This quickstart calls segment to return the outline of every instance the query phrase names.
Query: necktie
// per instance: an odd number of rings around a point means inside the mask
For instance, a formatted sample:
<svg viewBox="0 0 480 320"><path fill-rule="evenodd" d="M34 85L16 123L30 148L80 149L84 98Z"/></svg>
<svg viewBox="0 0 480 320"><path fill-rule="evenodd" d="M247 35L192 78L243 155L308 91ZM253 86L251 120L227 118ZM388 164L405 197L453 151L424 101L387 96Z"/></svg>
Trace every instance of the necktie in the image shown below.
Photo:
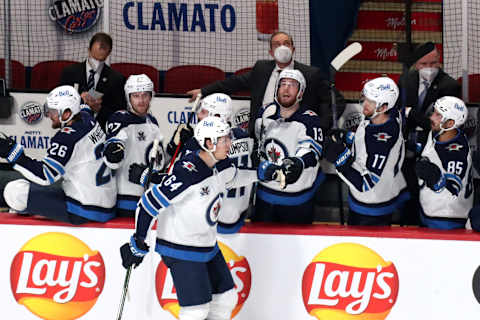
<svg viewBox="0 0 480 320"><path fill-rule="evenodd" d="M425 98L426 97L429 86L429 82L425 80L423 80L422 84L423 82L424 87L418 98L418 103L417 107L421 109L424 102Z"/></svg>
<svg viewBox="0 0 480 320"><path fill-rule="evenodd" d="M92 68L89 72L90 73L88 78L87 85L87 91L88 91L94 87L94 82L95 84L94 78L95 72Z"/></svg>

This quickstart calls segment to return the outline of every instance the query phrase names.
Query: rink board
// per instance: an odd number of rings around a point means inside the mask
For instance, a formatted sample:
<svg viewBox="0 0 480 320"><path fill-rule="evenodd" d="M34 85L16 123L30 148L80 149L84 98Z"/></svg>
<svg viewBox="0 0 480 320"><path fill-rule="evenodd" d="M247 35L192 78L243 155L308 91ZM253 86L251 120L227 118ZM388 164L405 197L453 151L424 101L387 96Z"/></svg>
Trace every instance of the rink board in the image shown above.
<svg viewBox="0 0 480 320"><path fill-rule="evenodd" d="M356 229L347 227L318 225L302 227L287 227L259 224L247 224L239 234L219 237L224 255L231 269L240 301L234 320L271 319L335 319L331 314L337 314L339 319L386 319L393 320L416 319L479 319L480 305L474 296L480 293L479 267L480 235L467 231L442 232L415 228L398 228ZM71 315L77 312L85 312L81 319L115 319L120 298L125 271L122 266L118 248L132 235L133 221L120 219L104 224L93 224L83 227L72 227L43 220L2 214L0 218L0 231L3 247L0 267L2 312L12 319L40 319L29 310L33 309L41 318L59 320L61 312ZM126 302L123 319L174 320L178 307L170 276L163 274L159 255L150 252L141 266L132 272L130 292L130 300ZM81 242L92 250L90 258L81 250ZM77 277L73 275L74 265L84 262ZM348 313L346 309L359 313L354 317ZM62 260L65 268L62 281L61 270ZM321 311L329 311L321 318ZM150 232L150 240L156 233Z"/></svg>

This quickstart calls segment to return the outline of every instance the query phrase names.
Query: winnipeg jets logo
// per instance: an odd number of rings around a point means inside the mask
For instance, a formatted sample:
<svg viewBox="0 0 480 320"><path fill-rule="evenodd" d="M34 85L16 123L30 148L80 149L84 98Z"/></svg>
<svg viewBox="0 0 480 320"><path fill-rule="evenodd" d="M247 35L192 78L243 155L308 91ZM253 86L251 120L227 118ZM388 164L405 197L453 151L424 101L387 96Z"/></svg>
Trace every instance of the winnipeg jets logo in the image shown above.
<svg viewBox="0 0 480 320"><path fill-rule="evenodd" d="M463 149L463 146L457 143L453 143L451 144L450 144L445 148L449 151L459 151L462 147Z"/></svg>
<svg viewBox="0 0 480 320"><path fill-rule="evenodd" d="M210 226L214 226L217 222L220 211L222 204L222 198L224 197L223 193L219 193L208 206L206 213L206 218L207 222Z"/></svg>
<svg viewBox="0 0 480 320"><path fill-rule="evenodd" d="M69 127L66 127L62 128L61 132L69 134L77 131L75 131L75 130Z"/></svg>
<svg viewBox="0 0 480 320"><path fill-rule="evenodd" d="M288 152L285 146L279 141L275 139L271 138L265 140L264 147L264 149L266 154L267 160L271 161L271 162L279 164L281 160L288 156Z"/></svg>
<svg viewBox="0 0 480 320"><path fill-rule="evenodd" d="M183 168L184 168L191 172L193 171L198 172L194 164L190 162L184 161L183 162Z"/></svg>
<svg viewBox="0 0 480 320"><path fill-rule="evenodd" d="M377 138L377 142L378 141L386 142L392 137L386 133L382 132L378 133L373 135Z"/></svg>
<svg viewBox="0 0 480 320"><path fill-rule="evenodd" d="M203 196L205 196L209 194L210 192L210 190L208 186L204 186L206 187L201 187L200 195Z"/></svg>
<svg viewBox="0 0 480 320"><path fill-rule="evenodd" d="M139 131L137 135L138 142L139 141L145 141L146 139L145 133L143 131Z"/></svg>

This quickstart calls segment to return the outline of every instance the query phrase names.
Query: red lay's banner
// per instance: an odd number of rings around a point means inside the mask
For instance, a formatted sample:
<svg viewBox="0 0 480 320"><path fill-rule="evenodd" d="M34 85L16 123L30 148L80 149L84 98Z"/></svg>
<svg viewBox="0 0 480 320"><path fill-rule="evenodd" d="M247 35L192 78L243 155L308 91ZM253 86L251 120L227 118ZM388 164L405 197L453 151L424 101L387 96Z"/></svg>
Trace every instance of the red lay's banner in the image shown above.
<svg viewBox="0 0 480 320"><path fill-rule="evenodd" d="M235 289L238 295L238 302L232 313L232 319L238 314L248 297L250 292L251 284L251 272L249 264L246 258L242 256L239 256L230 248L221 242L217 242L219 246L232 275L235 285ZM156 283L156 288L157 298L162 308L167 311L173 316L178 319L180 307L177 298L173 280L165 264L161 261L157 268L155 285Z"/></svg>
<svg viewBox="0 0 480 320"><path fill-rule="evenodd" d="M38 235L27 242L15 256L11 264L10 279L11 289L16 301L26 307L29 311L43 319L59 320L76 319L88 312L95 304L103 289L105 278L105 266L101 254L97 251L92 251L87 245L77 238L69 234L52 232Z"/></svg>
<svg viewBox="0 0 480 320"><path fill-rule="evenodd" d="M396 301L399 287L399 279L397 271L392 262L387 262L374 251L362 245L351 243L341 243L329 247L317 254L305 270L302 281L302 297L307 312L318 319L341 320L381 320L385 319Z"/></svg>

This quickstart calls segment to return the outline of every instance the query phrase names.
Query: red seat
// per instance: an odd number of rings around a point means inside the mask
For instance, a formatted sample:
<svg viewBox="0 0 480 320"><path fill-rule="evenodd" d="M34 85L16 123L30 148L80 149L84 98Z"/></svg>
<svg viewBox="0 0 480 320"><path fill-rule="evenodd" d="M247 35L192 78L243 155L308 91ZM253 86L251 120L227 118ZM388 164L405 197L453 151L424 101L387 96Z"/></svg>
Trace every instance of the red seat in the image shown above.
<svg viewBox="0 0 480 320"><path fill-rule="evenodd" d="M7 84L5 85L9 88L19 89L23 89L26 88L25 75L25 68L23 64L15 60L10 60L10 73L11 85ZM5 78L5 61L4 59L0 59L0 78Z"/></svg>
<svg viewBox="0 0 480 320"><path fill-rule="evenodd" d="M37 64L33 66L31 76L31 89L46 90L48 91L53 89L59 85L61 74L63 69L68 66L78 62L73 61L63 60L59 60L55 61L44 61Z"/></svg>
<svg viewBox="0 0 480 320"><path fill-rule="evenodd" d="M469 97L467 102L471 102L470 103L474 102L479 103L480 101L480 74L470 74L468 78L468 93ZM462 83L462 78L461 76L458 80L461 85Z"/></svg>
<svg viewBox="0 0 480 320"><path fill-rule="evenodd" d="M112 69L116 70L122 74L127 78L131 75L145 74L153 81L154 87L155 92L159 92L159 73L157 69L149 65L134 63L112 63L111 65Z"/></svg>
<svg viewBox="0 0 480 320"><path fill-rule="evenodd" d="M164 92L171 93L183 94L190 90L204 87L206 85L216 81L225 79L225 73L220 69L212 66L196 65L183 65L173 67L167 70L165 74Z"/></svg>
<svg viewBox="0 0 480 320"><path fill-rule="evenodd" d="M234 72L234 75L240 75L248 72L252 70L252 67L247 67L238 70ZM246 91L242 91L234 92L233 95L242 96L250 96L251 94L249 90L244 90Z"/></svg>

